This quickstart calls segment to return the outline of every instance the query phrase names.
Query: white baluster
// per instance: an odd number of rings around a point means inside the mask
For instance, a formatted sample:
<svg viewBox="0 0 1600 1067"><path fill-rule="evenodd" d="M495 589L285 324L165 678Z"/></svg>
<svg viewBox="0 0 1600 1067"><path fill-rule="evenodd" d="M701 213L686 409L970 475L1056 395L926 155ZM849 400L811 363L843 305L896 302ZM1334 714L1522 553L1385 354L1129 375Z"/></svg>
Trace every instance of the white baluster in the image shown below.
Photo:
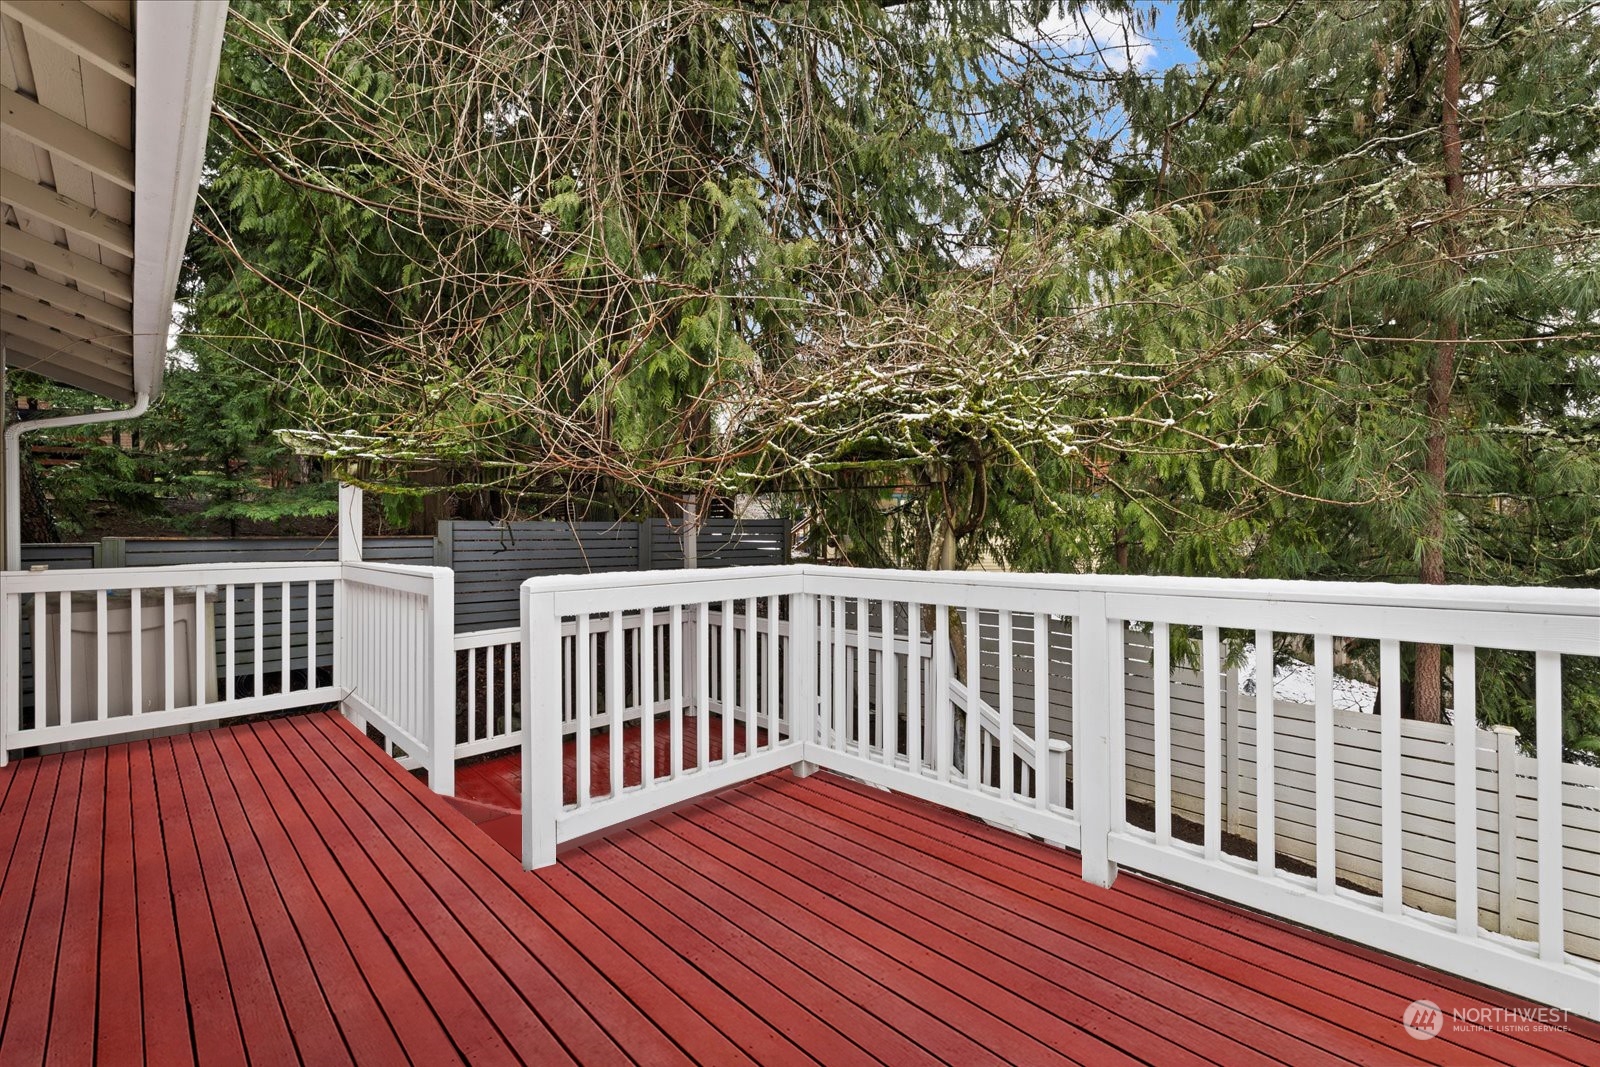
<svg viewBox="0 0 1600 1067"><path fill-rule="evenodd" d="M710 763L709 748L710 662L709 602L702 602L696 605L697 625L697 638L695 650L697 703L696 722L696 769L704 769Z"/></svg>
<svg viewBox="0 0 1600 1067"><path fill-rule="evenodd" d="M230 702L236 700L236 680L235 585L229 584L225 586L226 592L225 623L225 655L224 662L226 699Z"/></svg>
<svg viewBox="0 0 1600 1067"><path fill-rule="evenodd" d="M1314 714L1316 861L1317 890L1319 894L1331 895L1336 887L1334 819L1334 775L1335 763L1332 698L1333 687L1332 636L1318 633L1314 638Z"/></svg>
<svg viewBox="0 0 1600 1067"><path fill-rule="evenodd" d="M49 677L48 633L48 592L35 592L32 597L33 619L33 669L35 721L40 726L51 725L48 713ZM19 597L16 610L20 622L20 601ZM17 699L20 711L20 681Z"/></svg>
<svg viewBox="0 0 1600 1067"><path fill-rule="evenodd" d="M165 709L171 711L175 706L175 672L176 645L174 639L174 589L170 585L163 588L164 643L163 648ZM63 690L64 699L67 693Z"/></svg>
<svg viewBox="0 0 1600 1067"><path fill-rule="evenodd" d="M886 767L894 768L898 747L898 704L897 681L898 669L895 651L894 602L885 600L880 602L880 631L882 643L878 669L879 731L882 760Z"/></svg>
<svg viewBox="0 0 1600 1067"><path fill-rule="evenodd" d="M670 678L671 694L670 717L670 747L671 777L675 779L682 775L684 769L683 710L685 698L683 681L684 671L684 650L682 636L684 632L683 605L675 603L671 607L670 640L671 656Z"/></svg>
<svg viewBox="0 0 1600 1067"><path fill-rule="evenodd" d="M870 649L869 602L863 598L856 598L856 642L856 740L857 756L867 758L870 741L870 696L869 692L870 672Z"/></svg>
<svg viewBox="0 0 1600 1067"><path fill-rule="evenodd" d="M981 787L986 762L979 752L979 705L982 699L979 653L980 638L979 615L977 609L969 607L965 611L966 634L965 645L966 674L965 753L967 764L967 783L969 790Z"/></svg>
<svg viewBox="0 0 1600 1067"><path fill-rule="evenodd" d="M935 604L934 609L934 628L930 650L930 665L934 695L934 712L938 726L940 741L940 771L942 779L948 781L954 779L954 716L950 689L952 660L949 643L949 610L944 604ZM964 749L963 758L970 765L970 754Z"/></svg>
<svg viewBox="0 0 1600 1067"><path fill-rule="evenodd" d="M1000 724L998 742L999 760L998 787L1003 800L1013 800L1015 791L1014 768L1015 701L1014 684L1014 628L1012 611L1002 610L997 613L997 645L999 652L999 706Z"/></svg>
<svg viewBox="0 0 1600 1067"><path fill-rule="evenodd" d="M1476 684L1475 648L1470 645L1455 645L1453 659L1453 702L1455 855L1454 859L1456 931L1461 938L1474 939L1478 934L1478 876L1477 853L1478 812L1477 795Z"/></svg>
<svg viewBox="0 0 1600 1067"><path fill-rule="evenodd" d="M581 612L576 619L576 712L575 755L576 803L580 809L589 807L591 794L591 763L592 695L590 661L590 621L587 612Z"/></svg>
<svg viewBox="0 0 1600 1067"><path fill-rule="evenodd" d="M1535 655L1535 677L1536 761L1538 844L1538 918L1539 958L1546 963L1561 963L1564 959L1564 886L1562 806L1562 706L1560 653L1541 651Z"/></svg>
<svg viewBox="0 0 1600 1067"><path fill-rule="evenodd" d="M1256 630L1256 737L1257 869L1260 876L1270 878L1276 876L1276 782L1275 708L1274 633L1270 630Z"/></svg>
<svg viewBox="0 0 1600 1067"><path fill-rule="evenodd" d="M906 715L906 744L909 769L920 777L924 772L924 728L921 654L920 619L921 605L916 602L907 602L907 618ZM935 734L933 749L940 779L946 782L949 778L949 756L948 743L939 741Z"/></svg>
<svg viewBox="0 0 1600 1067"><path fill-rule="evenodd" d="M281 583L280 594L280 693L290 692L290 669L292 657L292 599L290 583ZM385 678L392 677L394 664L390 664L391 669L385 672ZM399 608L392 603L391 607Z"/></svg>
<svg viewBox="0 0 1600 1067"><path fill-rule="evenodd" d="M845 610L845 597L829 597L834 603L834 749L844 753L850 748L850 674L845 664L845 644L848 637L846 626L850 620Z"/></svg>
<svg viewBox="0 0 1600 1067"><path fill-rule="evenodd" d="M1380 642L1380 672L1381 712L1379 716L1381 811L1380 820L1382 909L1387 914L1399 916L1402 903L1403 863L1402 797L1400 677L1400 649L1398 640L1386 639Z"/></svg>
<svg viewBox="0 0 1600 1067"><path fill-rule="evenodd" d="M1171 842L1172 808L1172 776L1171 665L1170 624L1164 621L1154 623L1152 635L1152 678L1154 695L1155 835L1158 846L1169 847Z"/></svg>
<svg viewBox="0 0 1600 1067"><path fill-rule="evenodd" d="M640 671L639 675L640 723L641 736L640 747L641 786L648 788L655 779L655 726L654 709L655 687L655 637L654 608L647 607L642 610L639 637Z"/></svg>
<svg viewBox="0 0 1600 1067"><path fill-rule="evenodd" d="M757 601L754 597L745 599L745 627L741 669L742 683L740 688L745 712L745 738L744 751L747 756L756 750L759 733L759 693L757 667L757 636L758 630Z"/></svg>
<svg viewBox="0 0 1600 1067"><path fill-rule="evenodd" d="M254 686L252 695L258 698L263 695L264 652L265 646L263 611L264 589L263 583L254 583L253 622L254 627L252 639L254 658ZM368 671L363 658L363 671L358 677L365 682ZM361 604L365 605L367 598L363 596ZM371 633L364 627L362 632Z"/></svg>
<svg viewBox="0 0 1600 1067"><path fill-rule="evenodd" d="M1036 807L1041 811L1046 809L1049 801L1048 789L1043 786L1052 769L1048 760L1050 733L1050 654L1047 616L1042 611L1033 614L1034 696L1034 729L1033 733L1034 763L1032 774L1032 786Z"/></svg>
<svg viewBox="0 0 1600 1067"><path fill-rule="evenodd" d="M780 661L783 650L783 640L780 630L780 602L777 596L768 596L766 600L768 624L765 679L768 740L769 746L776 746L780 739L780 725L782 718L782 701L780 695ZM792 738L792 723L793 709L789 709L790 733ZM791 611L791 627L793 621Z"/></svg>
<svg viewBox="0 0 1600 1067"><path fill-rule="evenodd" d="M1214 626L1204 626L1202 632L1202 676L1204 715L1203 770L1204 851L1207 859L1216 860L1221 856L1222 808L1222 711L1220 647L1219 630Z"/></svg>
<svg viewBox="0 0 1600 1067"><path fill-rule="evenodd" d="M108 684L109 674L108 651L108 619L107 590L101 589L95 593L96 614L96 719L105 720L108 715Z"/></svg>
<svg viewBox="0 0 1600 1067"><path fill-rule="evenodd" d="M734 745L734 727L738 708L736 639L737 627L734 612L734 600L722 600L721 605L720 648L718 676L722 733L722 758L724 762L732 761Z"/></svg>
<svg viewBox="0 0 1600 1067"><path fill-rule="evenodd" d="M610 623L606 637L607 681L605 707L609 723L609 763L610 797L614 798L622 794L624 783L624 736L626 724L625 704L626 700L624 661L625 654L622 612L614 610L610 614Z"/></svg>

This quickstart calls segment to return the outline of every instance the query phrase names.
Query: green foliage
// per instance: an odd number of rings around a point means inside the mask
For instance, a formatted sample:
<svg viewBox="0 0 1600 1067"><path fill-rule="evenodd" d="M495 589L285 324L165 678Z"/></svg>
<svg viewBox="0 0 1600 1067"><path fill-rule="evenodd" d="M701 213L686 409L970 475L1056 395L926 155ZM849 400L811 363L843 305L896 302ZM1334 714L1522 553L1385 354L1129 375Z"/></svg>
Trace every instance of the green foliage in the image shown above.
<svg viewBox="0 0 1600 1067"><path fill-rule="evenodd" d="M1217 515L1211 504L1230 478L1224 453L1194 454L1178 466L1123 455L1127 482L1164 507L1172 526L1153 539L1139 516L1124 516L1145 553L1127 552L1132 569L1272 577L1410 581L1430 544L1429 521L1441 497L1424 469L1428 378L1441 345L1454 346L1443 487L1443 560L1450 581L1496 584L1600 584L1600 336L1595 281L1600 245L1600 111L1600 16L1590 4L1481 0L1464 4L1460 120L1467 171L1459 204L1447 196L1442 134L1447 6L1370 1L1333 6L1240 3L1184 5L1199 63L1127 97L1134 131L1115 196L1126 207L1194 206L1206 220L1187 253L1237 279L1220 301L1244 328L1238 334L1224 368L1284 368L1276 353L1298 353L1292 373L1249 377L1219 388L1282 430L1278 444L1254 450L1252 472L1299 496L1245 493ZM1531 673L1489 657L1480 661L1480 713L1531 734ZM1595 660L1572 656L1568 667L1569 748L1592 748L1600 727L1591 695L1600 681ZM1182 550L1195 534L1215 543L1209 557Z"/></svg>
<svg viewBox="0 0 1600 1067"><path fill-rule="evenodd" d="M729 405L781 378L805 343L845 314L922 298L1008 220L996 206L1101 145L1093 101L1100 60L1062 52L1023 55L1015 41L1048 14L1085 5L978 0L907 4L645 4L600 0L587 4L235 4L224 51L202 224L210 239L195 248L192 325L214 345L282 382L295 394L294 445L345 466L347 475L402 492L420 480L462 488L499 486L525 498L631 498L634 509L735 484L753 452L727 438Z"/></svg>
<svg viewBox="0 0 1600 1067"><path fill-rule="evenodd" d="M305 476L303 461L277 440L272 431L282 411L271 387L256 376L209 352L168 368L164 392L149 412L135 423L110 425L110 433L71 429L30 435L29 442L56 446L73 459L48 469L45 480L55 519L68 535L103 526L120 531L130 521L168 533L235 534L241 523L269 524L291 519L333 516L338 511L334 484ZM62 408L82 407L84 397L76 391L35 381L18 389Z"/></svg>

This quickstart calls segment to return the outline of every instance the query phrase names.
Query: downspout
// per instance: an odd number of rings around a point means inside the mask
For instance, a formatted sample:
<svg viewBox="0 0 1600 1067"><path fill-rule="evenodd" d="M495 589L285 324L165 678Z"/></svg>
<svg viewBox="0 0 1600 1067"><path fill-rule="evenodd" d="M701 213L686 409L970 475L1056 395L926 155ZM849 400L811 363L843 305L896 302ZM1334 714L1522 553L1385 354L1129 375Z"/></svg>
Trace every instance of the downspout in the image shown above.
<svg viewBox="0 0 1600 1067"><path fill-rule="evenodd" d="M119 421L136 417L146 412L150 404L149 392L137 393L134 404L129 408L17 422L5 429L3 440L5 472L5 494L4 507L5 525L4 570L21 570L20 489L20 438L25 433L41 430Z"/></svg>

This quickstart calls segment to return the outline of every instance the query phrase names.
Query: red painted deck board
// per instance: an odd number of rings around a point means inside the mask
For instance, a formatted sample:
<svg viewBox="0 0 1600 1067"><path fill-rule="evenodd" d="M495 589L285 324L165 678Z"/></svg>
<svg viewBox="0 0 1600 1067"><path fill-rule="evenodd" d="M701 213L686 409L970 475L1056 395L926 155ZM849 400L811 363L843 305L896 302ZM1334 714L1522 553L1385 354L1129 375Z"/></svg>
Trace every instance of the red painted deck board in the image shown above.
<svg viewBox="0 0 1600 1067"><path fill-rule="evenodd" d="M1570 1032L1502 1033L1454 1027L1429 1043L1407 1037L1398 1016L1415 997L1452 1007L1519 1005L1514 998L1125 873L1109 891L1082 882L1074 856L948 811L824 774L768 776L563 853L558 866L530 875L473 821L505 832L517 816L473 809L471 818L428 791L335 716L319 714L16 762L0 774L0 1063L139 1063L616 1063L1600 1063L1600 1025L1573 1019ZM517 801L515 759L461 768L462 793L505 810ZM626 765L637 774L636 736Z"/></svg>

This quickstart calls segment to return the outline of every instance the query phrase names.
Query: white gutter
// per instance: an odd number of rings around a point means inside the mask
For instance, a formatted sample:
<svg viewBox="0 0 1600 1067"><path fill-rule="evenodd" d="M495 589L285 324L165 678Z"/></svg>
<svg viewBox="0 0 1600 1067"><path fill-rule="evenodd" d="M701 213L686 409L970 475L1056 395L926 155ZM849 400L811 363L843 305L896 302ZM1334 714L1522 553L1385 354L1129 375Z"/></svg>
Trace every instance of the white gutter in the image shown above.
<svg viewBox="0 0 1600 1067"><path fill-rule="evenodd" d="M137 71L134 142L135 152L133 303L133 394L155 396L160 390L172 317L172 303L195 205L228 5L211 0L174 3L167 0L137 0L135 20Z"/></svg>
<svg viewBox="0 0 1600 1067"><path fill-rule="evenodd" d="M5 429L3 440L5 475L4 525L5 533L4 555L0 570L22 570L20 517L21 509L20 468L21 435L34 431L124 420L142 415L149 407L151 398L149 392L139 392L133 405L128 408L18 422Z"/></svg>

